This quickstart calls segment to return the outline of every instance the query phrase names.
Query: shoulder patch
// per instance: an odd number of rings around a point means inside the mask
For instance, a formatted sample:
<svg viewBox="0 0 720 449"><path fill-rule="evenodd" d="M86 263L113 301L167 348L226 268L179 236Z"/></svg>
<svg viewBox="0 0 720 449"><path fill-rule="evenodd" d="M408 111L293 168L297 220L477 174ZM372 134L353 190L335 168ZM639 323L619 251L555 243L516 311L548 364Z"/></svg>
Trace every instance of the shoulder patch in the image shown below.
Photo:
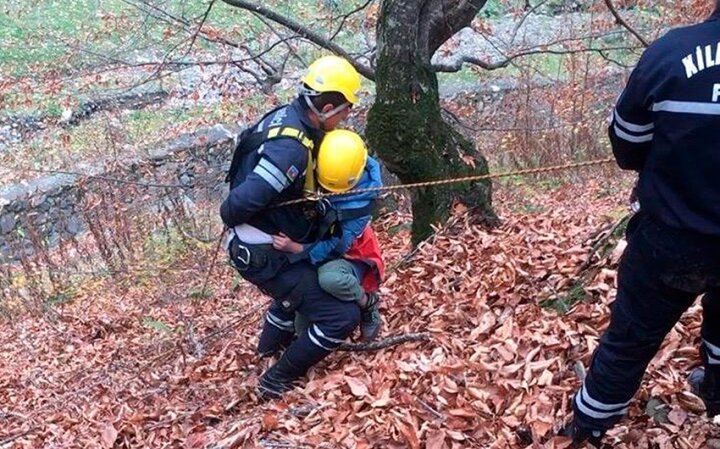
<svg viewBox="0 0 720 449"><path fill-rule="evenodd" d="M293 165L291 165L288 169L286 173L287 178L291 181L291 182L295 180L299 174L299 170Z"/></svg>

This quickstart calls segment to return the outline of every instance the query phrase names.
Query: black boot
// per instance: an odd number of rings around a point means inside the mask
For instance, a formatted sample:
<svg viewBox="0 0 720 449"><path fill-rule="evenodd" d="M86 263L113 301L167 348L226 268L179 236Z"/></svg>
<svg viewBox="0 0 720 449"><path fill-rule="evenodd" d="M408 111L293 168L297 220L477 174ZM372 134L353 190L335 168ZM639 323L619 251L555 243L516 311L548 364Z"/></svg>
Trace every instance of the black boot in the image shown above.
<svg viewBox="0 0 720 449"><path fill-rule="evenodd" d="M707 417L712 418L719 414L720 414L720 398L717 398L715 381L712 376L706 376L705 369L701 367L693 370L688 377L688 382L691 388L691 392L702 399L706 407Z"/></svg>
<svg viewBox="0 0 720 449"><path fill-rule="evenodd" d="M263 374L260 379L258 384L257 391L262 400L268 400L277 399L281 397L283 393L292 390L295 386L295 381L304 375L306 371L294 366L284 354L280 359Z"/></svg>
<svg viewBox="0 0 720 449"><path fill-rule="evenodd" d="M580 426L573 421L572 421L564 427L558 434L572 439L572 448L578 448L582 447L588 442L597 448L601 448L602 440L606 432L602 430L591 429L586 427Z"/></svg>

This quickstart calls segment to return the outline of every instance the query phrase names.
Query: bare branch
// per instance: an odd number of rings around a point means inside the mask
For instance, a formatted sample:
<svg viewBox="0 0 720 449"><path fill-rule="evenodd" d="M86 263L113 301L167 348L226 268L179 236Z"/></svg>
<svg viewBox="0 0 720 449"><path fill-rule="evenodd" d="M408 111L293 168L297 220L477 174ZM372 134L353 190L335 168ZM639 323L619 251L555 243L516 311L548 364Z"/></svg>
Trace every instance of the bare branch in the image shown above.
<svg viewBox="0 0 720 449"><path fill-rule="evenodd" d="M304 38L345 58L365 77L374 81L374 72L370 67L363 64L353 58L346 50L317 33L309 29L302 24L290 18L280 14L258 3L247 0L223 0L226 4L259 14L272 21L284 26L289 29L303 36Z"/></svg>
<svg viewBox="0 0 720 449"><path fill-rule="evenodd" d="M376 0L367 0L366 3L360 6L346 14L343 15L341 21L336 30L330 38L329 41L333 41L342 29L346 21L350 16L355 14L367 8L367 7Z"/></svg>
<svg viewBox="0 0 720 449"><path fill-rule="evenodd" d="M283 37L278 30L277 31L271 22L263 16L259 14L255 13L258 18L269 30L279 38L282 39ZM307 63L286 40L285 45L287 48L289 53L293 55L301 64L307 65ZM297 37L302 37L301 35Z"/></svg>
<svg viewBox="0 0 720 449"><path fill-rule="evenodd" d="M201 31L213 7L216 0L211 0L209 3L207 8L197 28L196 32L193 33L192 37L185 54L186 56L189 54L193 47L198 35Z"/></svg>
<svg viewBox="0 0 720 449"><path fill-rule="evenodd" d="M515 26L511 35L510 42L514 42L520 29L528 18L538 10L542 6L547 2L547 0L543 0L527 11ZM529 2L528 5L529 7Z"/></svg>
<svg viewBox="0 0 720 449"><path fill-rule="evenodd" d="M431 334L427 332L417 333L401 334L389 337L381 340L364 343L346 343L338 347L340 351L358 352L367 351L372 351L386 348L398 345L403 343L410 342L426 341L431 338Z"/></svg>
<svg viewBox="0 0 720 449"><path fill-rule="evenodd" d="M438 72L456 72L462 69L464 63L475 65L487 70L494 70L506 67L511 64L514 60L522 57L540 54L564 55L593 52L601 53L616 50L631 50L637 47L623 46L621 47L593 48L585 48L570 50L536 49L520 52L508 57L504 60L493 62L487 62L471 56L462 56L450 64L433 64L432 68Z"/></svg>
<svg viewBox="0 0 720 449"><path fill-rule="evenodd" d="M0 441L0 448L8 445L14 441L18 439L37 432L42 429L38 427L33 427L29 429L9 436L1 440Z"/></svg>
<svg viewBox="0 0 720 449"><path fill-rule="evenodd" d="M627 23L622 17L613 5L612 0L604 0L608 8L615 18L616 22L628 30L632 34L642 43L644 47L649 47L648 41L638 32Z"/></svg>
<svg viewBox="0 0 720 449"><path fill-rule="evenodd" d="M488 0L461 0L453 7L447 10L445 0L438 0L427 6L430 18L427 24L427 33L429 49L429 54L432 55L449 39L463 28L469 25Z"/></svg>

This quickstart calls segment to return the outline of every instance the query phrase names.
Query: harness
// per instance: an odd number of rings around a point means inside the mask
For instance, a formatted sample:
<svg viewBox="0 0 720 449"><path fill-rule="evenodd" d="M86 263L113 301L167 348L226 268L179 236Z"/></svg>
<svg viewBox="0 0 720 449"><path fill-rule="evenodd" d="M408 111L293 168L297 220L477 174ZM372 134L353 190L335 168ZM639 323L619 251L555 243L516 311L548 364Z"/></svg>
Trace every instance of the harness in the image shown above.
<svg viewBox="0 0 720 449"><path fill-rule="evenodd" d="M375 214L377 209L376 200L371 200L368 205L359 208L347 209L340 209L335 206L327 199L321 199L317 205L317 209L320 216L318 231L318 235L321 239L324 235L338 236L343 232L339 224L342 222L357 219L366 216Z"/></svg>

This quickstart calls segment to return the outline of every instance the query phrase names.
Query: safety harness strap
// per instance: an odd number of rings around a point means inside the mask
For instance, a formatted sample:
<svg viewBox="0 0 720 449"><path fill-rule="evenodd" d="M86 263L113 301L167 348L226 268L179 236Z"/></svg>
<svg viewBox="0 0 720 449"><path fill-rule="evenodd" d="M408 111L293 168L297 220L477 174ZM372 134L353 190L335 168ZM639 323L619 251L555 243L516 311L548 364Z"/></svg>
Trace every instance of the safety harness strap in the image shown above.
<svg viewBox="0 0 720 449"><path fill-rule="evenodd" d="M343 221L347 221L357 219L365 216L372 215L376 212L376 201L370 201L369 204L363 207L351 209L338 209L326 200L320 200L318 204L322 218L319 225L317 236L321 239L328 235L332 236L340 234L341 230L338 225Z"/></svg>
<svg viewBox="0 0 720 449"><path fill-rule="evenodd" d="M296 140L308 149L308 160L305 178L304 191L307 193L315 193L315 186L314 169L315 167L313 155L314 146L314 141L306 136L302 130L288 126L280 126L268 128L262 132L255 132L257 125L245 130L240 134L236 148L234 152L230 168L226 177L225 182L231 183L234 179L241 165L243 158L252 151L256 150L265 142L281 138L291 138ZM262 122L263 118L258 123Z"/></svg>

